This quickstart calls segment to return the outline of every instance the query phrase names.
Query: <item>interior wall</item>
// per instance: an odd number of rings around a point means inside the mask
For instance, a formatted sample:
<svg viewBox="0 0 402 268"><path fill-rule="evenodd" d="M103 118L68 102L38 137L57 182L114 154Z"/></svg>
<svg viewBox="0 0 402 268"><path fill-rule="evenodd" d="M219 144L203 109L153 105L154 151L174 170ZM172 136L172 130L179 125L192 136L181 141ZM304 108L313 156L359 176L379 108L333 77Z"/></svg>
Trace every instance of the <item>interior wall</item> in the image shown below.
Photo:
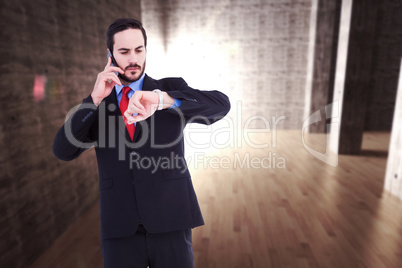
<svg viewBox="0 0 402 268"><path fill-rule="evenodd" d="M150 36L147 71L152 75L162 77L170 75L183 77L197 87L205 89L218 89L230 95L232 106L231 117L241 109L242 123L254 115L262 115L272 123L272 117L287 116L279 122L278 127L288 129L300 129L304 119L305 89L309 27L311 7L311 0L251 0L246 2L235 0L149 0L142 2L143 21ZM399 69L399 60L402 54L401 48L402 28L400 17L402 4L398 1L387 0L381 2L376 19L375 42L370 85L365 118L365 130L381 130L390 131L392 123Z"/></svg>
<svg viewBox="0 0 402 268"><path fill-rule="evenodd" d="M71 163L59 161L52 155L52 142L57 131L64 122L67 112L90 94L98 72L102 71L106 63L106 51L105 32L110 23L119 17L126 16L140 18L140 1L122 0L113 1L77 0L26 1L19 0L7 1L0 1L0 86L0 148L0 267L26 267L47 248L60 234L98 199L98 181L96 161L93 148Z"/></svg>
<svg viewBox="0 0 402 268"><path fill-rule="evenodd" d="M279 121L278 128L293 129L300 128L303 121L304 95L307 64L307 52L309 37L309 27L311 0L275 0L268 1L252 0L248 1L230 0L151 0L142 2L142 18L149 36L147 71L151 76L183 76L190 86L203 89L217 89L223 91L230 97L232 108L229 116L237 120L240 112L243 123L256 115L262 115L272 125L275 119ZM256 127L265 127L263 120L255 120L252 125ZM161 64L162 54L166 60ZM283 115L287 119L278 120ZM157 55L153 58L153 53Z"/></svg>
<svg viewBox="0 0 402 268"><path fill-rule="evenodd" d="M376 21L376 27L374 35L374 46L372 58L372 65L370 75L370 88L368 88L369 93L367 101L367 105L365 121L365 130L372 131L391 131L395 106L396 94L398 86L398 82L400 66L400 62L402 55L402 2L393 0L383 0L379 2L379 9L377 12L377 17L372 19Z"/></svg>

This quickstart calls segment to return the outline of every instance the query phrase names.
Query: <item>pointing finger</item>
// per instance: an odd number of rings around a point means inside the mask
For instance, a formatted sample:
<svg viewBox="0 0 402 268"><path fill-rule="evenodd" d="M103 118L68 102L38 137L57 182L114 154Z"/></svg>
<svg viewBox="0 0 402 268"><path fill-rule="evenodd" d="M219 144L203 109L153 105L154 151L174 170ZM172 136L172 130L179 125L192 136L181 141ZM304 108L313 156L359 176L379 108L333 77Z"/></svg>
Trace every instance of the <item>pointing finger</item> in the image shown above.
<svg viewBox="0 0 402 268"><path fill-rule="evenodd" d="M105 70L109 67L111 66L111 57L108 57L107 63L105 67Z"/></svg>
<svg viewBox="0 0 402 268"><path fill-rule="evenodd" d="M120 67L114 66L108 66L111 67L107 70L109 71L120 72L118 73L124 74L124 72Z"/></svg>
<svg viewBox="0 0 402 268"><path fill-rule="evenodd" d="M125 117L128 123L134 120L133 115L132 117L132 113L131 115L127 110L124 112L124 117Z"/></svg>

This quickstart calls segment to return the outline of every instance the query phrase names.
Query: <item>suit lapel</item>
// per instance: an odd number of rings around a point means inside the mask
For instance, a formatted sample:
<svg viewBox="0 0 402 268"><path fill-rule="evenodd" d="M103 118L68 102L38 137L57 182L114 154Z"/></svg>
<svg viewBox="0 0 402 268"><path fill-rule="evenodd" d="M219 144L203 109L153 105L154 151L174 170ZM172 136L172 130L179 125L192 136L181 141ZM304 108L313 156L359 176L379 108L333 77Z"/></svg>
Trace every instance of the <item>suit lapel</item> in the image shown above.
<svg viewBox="0 0 402 268"><path fill-rule="evenodd" d="M138 138L142 132L142 120L141 122L137 122L135 126L135 130L133 140L133 142L137 141Z"/></svg>
<svg viewBox="0 0 402 268"><path fill-rule="evenodd" d="M151 91L155 89L158 89L159 85L158 81L152 78L147 75L146 74L144 78L142 90L145 91Z"/></svg>

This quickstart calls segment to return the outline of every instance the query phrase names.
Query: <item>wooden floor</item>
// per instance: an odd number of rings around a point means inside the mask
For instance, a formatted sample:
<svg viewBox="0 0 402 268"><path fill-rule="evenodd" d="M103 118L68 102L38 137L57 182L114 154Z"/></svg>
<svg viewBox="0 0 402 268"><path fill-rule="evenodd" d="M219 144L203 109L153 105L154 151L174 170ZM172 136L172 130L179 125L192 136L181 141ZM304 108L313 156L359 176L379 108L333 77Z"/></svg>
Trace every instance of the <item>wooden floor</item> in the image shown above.
<svg viewBox="0 0 402 268"><path fill-rule="evenodd" d="M243 147L204 152L211 162L188 161L206 225L193 230L193 243L196 267L226 267L230 268L239 267L352 267L393 268L402 267L402 202L383 189L389 139L389 133L365 133L362 156L343 155L339 157L339 165L334 168L313 157L303 148L300 131L278 131L276 138L277 145L273 148L273 136L259 133L252 141L259 144L269 141L270 147L263 149L252 148L243 143ZM99 203L62 235L47 252L43 254L31 268L51 268L102 267L99 234ZM307 144L318 151L325 152L325 134L308 134ZM222 164L228 157L231 165ZM222 166L219 170L215 167L220 160ZM247 167L247 158L254 163Z"/></svg>

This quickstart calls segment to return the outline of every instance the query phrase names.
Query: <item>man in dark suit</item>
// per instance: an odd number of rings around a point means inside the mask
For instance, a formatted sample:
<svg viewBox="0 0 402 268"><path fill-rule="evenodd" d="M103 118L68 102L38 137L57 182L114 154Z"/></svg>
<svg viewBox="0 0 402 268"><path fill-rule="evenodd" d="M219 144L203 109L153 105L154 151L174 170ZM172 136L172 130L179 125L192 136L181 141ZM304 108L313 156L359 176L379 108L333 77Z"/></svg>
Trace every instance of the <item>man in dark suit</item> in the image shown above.
<svg viewBox="0 0 402 268"><path fill-rule="evenodd" d="M109 268L144 267L194 267L191 234L191 229L204 224L196 196L184 157L184 146L183 129L187 123L193 122L207 124L211 124L225 116L231 107L227 96L217 91L202 91L189 87L182 78L167 78L156 81L144 73L146 58L146 33L140 21L132 19L119 19L112 23L107 32L107 47L111 54L104 70L98 74L92 93L84 99L80 107L65 123L56 135L53 146L53 153L60 159L67 161L74 159L89 147L94 146L98 162L101 215L101 233L104 267Z"/></svg>

